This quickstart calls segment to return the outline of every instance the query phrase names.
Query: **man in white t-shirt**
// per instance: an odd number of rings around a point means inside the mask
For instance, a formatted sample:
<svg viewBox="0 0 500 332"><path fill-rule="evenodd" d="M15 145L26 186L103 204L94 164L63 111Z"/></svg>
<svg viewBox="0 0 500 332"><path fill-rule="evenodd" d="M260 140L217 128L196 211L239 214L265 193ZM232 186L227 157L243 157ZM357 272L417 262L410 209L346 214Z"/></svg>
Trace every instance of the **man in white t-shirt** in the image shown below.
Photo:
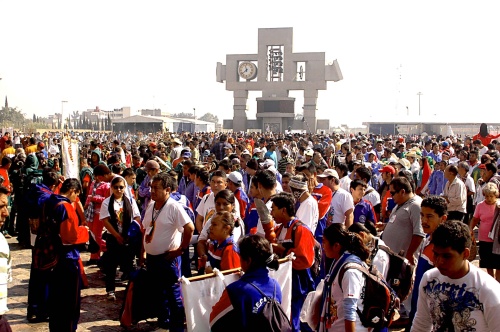
<svg viewBox="0 0 500 332"><path fill-rule="evenodd" d="M471 237L470 230L462 221L445 221L433 233L431 241L433 245L434 261L435 268L431 269L424 274L418 288L419 294L416 314L413 322L411 332L430 331L498 331L500 324L500 284L484 271L471 264L467 259L470 255Z"/></svg>
<svg viewBox="0 0 500 332"><path fill-rule="evenodd" d="M181 204L170 197L170 193L175 186L175 179L165 173L161 173L153 177L151 185L151 196L152 202L147 208L143 221L145 232L143 243L146 255L148 273L151 277L151 281L154 291L151 295L158 298L160 305L158 318L159 328L167 328L171 331L183 331L184 313L180 285L177 281L180 277L181 255L188 249L194 230L194 225Z"/></svg>
<svg viewBox="0 0 500 332"><path fill-rule="evenodd" d="M318 202L308 191L308 184L307 179L304 175L300 174L292 177L289 183L289 185L292 191L296 204L300 204L295 213L296 218L308 227L313 234L315 233L319 218Z"/></svg>
<svg viewBox="0 0 500 332"><path fill-rule="evenodd" d="M342 223L348 228L353 222L353 217L354 203L351 194L340 187L340 183L338 173L332 169L326 169L323 173L317 176L319 182L330 188L332 191L332 198L328 215L328 223Z"/></svg>
<svg viewBox="0 0 500 332"><path fill-rule="evenodd" d="M212 173L210 180L210 184L212 192L204 196L196 209L197 214L196 221L196 230L200 233L206 223L215 213L215 197L218 192L227 188L227 180L226 173L219 170ZM240 213L239 204L236 199L235 206L235 212Z"/></svg>

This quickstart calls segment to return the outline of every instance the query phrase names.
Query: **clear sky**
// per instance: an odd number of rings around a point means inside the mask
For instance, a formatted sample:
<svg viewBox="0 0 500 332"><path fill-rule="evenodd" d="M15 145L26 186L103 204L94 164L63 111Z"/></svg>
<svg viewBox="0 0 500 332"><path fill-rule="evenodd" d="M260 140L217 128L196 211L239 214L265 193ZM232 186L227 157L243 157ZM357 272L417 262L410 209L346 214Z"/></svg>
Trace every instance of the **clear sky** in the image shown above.
<svg viewBox="0 0 500 332"><path fill-rule="evenodd" d="M294 27L294 52L326 52L327 62L337 59L344 77L344 81L328 83L328 90L319 92L318 117L331 119L331 125L342 124L359 125L362 121L403 120L418 117L418 92L422 92L421 101L421 120L467 121L472 114L474 121L500 122L499 102L500 82L500 18L500 2L496 1L244 1L42 1L14 1L0 0L0 78L0 104L8 96L9 106L17 106L30 117L33 113L43 116L61 111L61 101L66 99L65 112L92 108L111 109L129 105L133 110L156 107L174 113L196 111L197 117L209 111L222 118L232 118L232 93L225 90L225 84L215 82L216 61L225 63L225 54L257 53L258 28ZM296 98L295 110L302 110L302 92L294 92L290 95ZM256 102L249 100L249 117L255 113ZM259 96L257 92L249 94L252 99Z"/></svg>

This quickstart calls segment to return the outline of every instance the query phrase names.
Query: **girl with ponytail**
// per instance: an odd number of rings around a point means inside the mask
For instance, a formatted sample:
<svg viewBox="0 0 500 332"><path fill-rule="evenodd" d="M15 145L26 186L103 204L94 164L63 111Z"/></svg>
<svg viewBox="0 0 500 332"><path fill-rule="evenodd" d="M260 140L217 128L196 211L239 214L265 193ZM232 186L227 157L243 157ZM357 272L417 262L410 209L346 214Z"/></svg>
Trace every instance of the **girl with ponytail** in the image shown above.
<svg viewBox="0 0 500 332"><path fill-rule="evenodd" d="M362 307L362 293L365 282L365 278L361 271L354 269L347 269L344 274L342 280L339 280L339 272L342 266L347 263L354 263L361 264L367 267L366 263L370 256L370 251L366 246L362 238L357 234L350 232L341 224L333 224L324 230L323 241L323 249L326 257L336 260L331 266L325 278L323 291L321 315L319 326L317 331L369 331L361 323L356 310Z"/></svg>
<svg viewBox="0 0 500 332"><path fill-rule="evenodd" d="M241 265L241 269L245 272L240 279L228 285L218 302L212 309L210 316L210 326L212 332L225 331L258 331L259 326L254 326L259 320L257 315L262 311L265 301L265 296L274 298L281 303L282 299L282 295L280 286L277 281L269 276L269 269L277 270L279 267L278 257L273 252L271 245L268 240L258 235L245 236L239 243ZM263 291L264 295L258 291Z"/></svg>

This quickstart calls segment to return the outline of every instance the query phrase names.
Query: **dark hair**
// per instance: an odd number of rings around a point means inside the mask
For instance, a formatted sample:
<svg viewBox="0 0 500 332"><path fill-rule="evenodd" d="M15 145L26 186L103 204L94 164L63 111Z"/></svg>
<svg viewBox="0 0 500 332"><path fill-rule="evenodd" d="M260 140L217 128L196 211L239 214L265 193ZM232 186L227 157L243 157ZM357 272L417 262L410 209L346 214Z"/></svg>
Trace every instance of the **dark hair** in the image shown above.
<svg viewBox="0 0 500 332"><path fill-rule="evenodd" d="M110 184L112 186L113 186L118 183L120 182L124 182L125 185L126 183L126 181L120 176L116 176L118 177L113 178Z"/></svg>
<svg viewBox="0 0 500 332"><path fill-rule="evenodd" d="M81 193L81 185L78 179L73 178L69 178L64 181L60 189L60 193L65 194L63 193L67 193L72 189L74 189L77 193Z"/></svg>
<svg viewBox="0 0 500 332"><path fill-rule="evenodd" d="M294 175L288 172L286 172L282 175L282 179L285 178L292 178L293 176Z"/></svg>
<svg viewBox="0 0 500 332"><path fill-rule="evenodd" d="M493 172L494 176L496 174L498 170L496 165L492 163L486 163L488 164L483 164L485 165L485 169L489 171Z"/></svg>
<svg viewBox="0 0 500 332"><path fill-rule="evenodd" d="M163 189L171 188L169 189L174 192L177 186L176 183L176 180L171 176L165 173L159 173L153 177L152 182L157 182L157 180L161 184Z"/></svg>
<svg viewBox="0 0 500 332"><path fill-rule="evenodd" d="M228 173L231 169L231 165L229 160L225 159L223 161L222 159L218 165L218 167L222 167L224 170L224 172Z"/></svg>
<svg viewBox="0 0 500 332"><path fill-rule="evenodd" d="M0 194L9 195L10 193L9 189L8 188L4 186L0 186Z"/></svg>
<svg viewBox="0 0 500 332"><path fill-rule="evenodd" d="M257 160L254 158L253 158L249 160L246 165L247 167L253 170L257 170L259 169L259 165Z"/></svg>
<svg viewBox="0 0 500 332"><path fill-rule="evenodd" d="M1 163L1 165L2 167L8 165L8 164L12 164L12 159L8 157L3 157Z"/></svg>
<svg viewBox="0 0 500 332"><path fill-rule="evenodd" d="M357 190L355 189L359 186L363 186L366 190L367 187L367 184L363 181L359 179L354 179L356 180L351 181L350 185L350 189L352 189Z"/></svg>
<svg viewBox="0 0 500 332"><path fill-rule="evenodd" d="M436 247L443 248L450 247L454 250L460 253L464 253L465 247L470 249L472 242L470 231L469 227L464 223L460 221L452 220L448 220L438 226L434 232L432 237L431 242Z"/></svg>
<svg viewBox="0 0 500 332"><path fill-rule="evenodd" d="M487 124L483 123L480 126L480 130L479 132L480 136L485 137L487 137L489 135L488 130Z"/></svg>
<svg viewBox="0 0 500 332"><path fill-rule="evenodd" d="M135 175L135 173L133 169L131 168L126 168L121 174L121 176L125 178L126 177L133 175Z"/></svg>
<svg viewBox="0 0 500 332"><path fill-rule="evenodd" d="M422 200L421 207L427 207L433 209L436 214L441 217L448 214L447 209L447 204L446 200L442 197L440 196L436 196L432 195L427 197Z"/></svg>
<svg viewBox="0 0 500 332"><path fill-rule="evenodd" d="M182 164L184 166L188 166L190 167L194 165L192 164L194 164L192 160L188 159L186 160L184 160Z"/></svg>
<svg viewBox="0 0 500 332"><path fill-rule="evenodd" d="M197 165L192 165L194 166L190 166L189 170L188 168L188 173L191 174L192 174L196 175L199 171L201 168L201 167Z"/></svg>
<svg viewBox="0 0 500 332"><path fill-rule="evenodd" d="M408 176L404 170L402 174L401 170L398 174L399 176L391 181L390 185L392 185L396 192L398 192L403 189L408 193L413 193L414 189L408 177Z"/></svg>
<svg viewBox="0 0 500 332"><path fill-rule="evenodd" d="M210 172L209 174L209 172L202 168L197 171L196 176L198 178L206 185L210 184L209 183Z"/></svg>
<svg viewBox="0 0 500 332"><path fill-rule="evenodd" d="M347 175L349 171L347 164L343 163L340 163L337 165L336 166L339 170L343 172L343 176Z"/></svg>
<svg viewBox="0 0 500 332"><path fill-rule="evenodd" d="M277 182L276 177L272 171L268 170L264 170L262 171L258 171L255 175L252 181L257 181L264 189L269 190L273 189L276 185Z"/></svg>
<svg viewBox="0 0 500 332"><path fill-rule="evenodd" d="M46 172L44 171L42 175L42 184L50 188L58 183L59 183L59 175L51 169L48 169L50 170Z"/></svg>
<svg viewBox="0 0 500 332"><path fill-rule="evenodd" d="M322 236L327 239L330 244L339 243L344 251L348 251L353 254L359 257L363 261L367 261L370 256L370 250L367 248L362 239L358 234L346 230L342 224L333 224L326 228Z"/></svg>
<svg viewBox="0 0 500 332"><path fill-rule="evenodd" d="M310 162L303 165L306 166L304 169L307 169L311 175L315 174L317 171L316 167Z"/></svg>
<svg viewBox="0 0 500 332"><path fill-rule="evenodd" d="M376 228L375 231L375 235L372 230L368 229L365 224L358 222L354 222L348 229L348 231L358 234L362 232L376 236L377 236ZM375 227L372 222L371 225L372 225L374 229Z"/></svg>
<svg viewBox="0 0 500 332"><path fill-rule="evenodd" d="M175 170L171 170L165 173L170 176L176 180L176 181L173 182L177 183L178 178L178 174Z"/></svg>
<svg viewBox="0 0 500 332"><path fill-rule="evenodd" d="M267 267L274 270L278 270L279 266L278 257L273 253L271 245L268 240L261 236L257 235L250 235L246 236L239 241L239 252L241 259L247 261L251 259L251 263L247 270L254 270L260 268Z"/></svg>
<svg viewBox="0 0 500 332"><path fill-rule="evenodd" d="M287 213L290 217L295 215L295 203L293 195L289 193L285 192L281 192L271 197L271 200L274 205L280 209L285 208Z"/></svg>
<svg viewBox="0 0 500 332"><path fill-rule="evenodd" d="M112 155L108 158L107 163L109 164L113 164L119 162L120 162L120 158L117 154L113 154L115 155Z"/></svg>
<svg viewBox="0 0 500 332"><path fill-rule="evenodd" d="M446 168L448 168L448 172L449 172L456 176L458 174L458 170L456 166L452 165L450 165Z"/></svg>
<svg viewBox="0 0 500 332"><path fill-rule="evenodd" d="M368 183L370 182L372 175L370 169L364 166L360 166L362 167L357 168L355 172L358 177L365 182Z"/></svg>
<svg viewBox="0 0 500 332"><path fill-rule="evenodd" d="M111 174L111 171L106 165L102 164L98 164L93 170L93 175L96 176L103 176Z"/></svg>
<svg viewBox="0 0 500 332"><path fill-rule="evenodd" d="M223 179L227 179L226 173L225 172L220 170L217 170L213 172L210 176L210 181L211 181L213 177L222 177Z"/></svg>
<svg viewBox="0 0 500 332"><path fill-rule="evenodd" d="M230 204L235 205L235 197L233 192L227 189L225 189L220 191L215 195L214 200L215 201L219 198L220 198L224 199L230 203Z"/></svg>
<svg viewBox="0 0 500 332"><path fill-rule="evenodd" d="M111 171L112 173L121 175L122 171L122 167L121 166L117 164L113 164L112 166L111 164Z"/></svg>

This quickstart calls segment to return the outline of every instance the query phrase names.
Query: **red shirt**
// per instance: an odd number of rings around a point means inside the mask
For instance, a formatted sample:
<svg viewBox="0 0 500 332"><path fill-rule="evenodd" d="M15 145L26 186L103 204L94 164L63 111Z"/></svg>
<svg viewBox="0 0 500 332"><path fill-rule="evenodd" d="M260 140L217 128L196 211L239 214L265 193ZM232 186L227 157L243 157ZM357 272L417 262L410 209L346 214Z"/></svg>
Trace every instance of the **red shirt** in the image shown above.
<svg viewBox="0 0 500 332"><path fill-rule="evenodd" d="M485 137L481 136L481 134L477 133L473 138L473 140L477 140L477 139L481 140L482 144L486 146L486 145L490 144L492 140L497 138L500 137L500 133L499 135L493 135L489 134Z"/></svg>

